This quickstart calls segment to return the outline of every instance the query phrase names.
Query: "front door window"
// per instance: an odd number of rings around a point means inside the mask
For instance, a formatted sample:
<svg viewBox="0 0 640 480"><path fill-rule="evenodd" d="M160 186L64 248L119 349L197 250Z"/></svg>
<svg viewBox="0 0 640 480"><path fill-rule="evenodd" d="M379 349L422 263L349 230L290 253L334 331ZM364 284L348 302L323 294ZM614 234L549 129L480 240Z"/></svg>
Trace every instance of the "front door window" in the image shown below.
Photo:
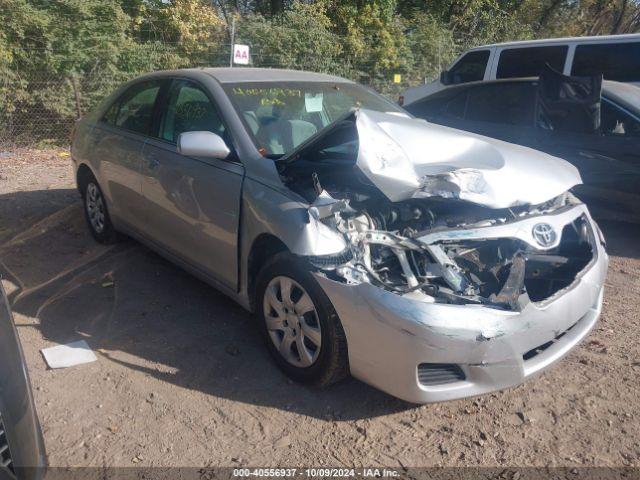
<svg viewBox="0 0 640 480"><path fill-rule="evenodd" d="M192 131L208 131L219 135L224 138L225 134L225 127L214 105L205 93L197 86L187 81L179 81L174 83L169 93L167 109L163 119L160 131L160 137L175 144L181 133Z"/></svg>
<svg viewBox="0 0 640 480"><path fill-rule="evenodd" d="M473 51L468 53L449 70L449 74L452 84L457 84L483 80L485 73L490 53L489 50L481 50L479 51Z"/></svg>

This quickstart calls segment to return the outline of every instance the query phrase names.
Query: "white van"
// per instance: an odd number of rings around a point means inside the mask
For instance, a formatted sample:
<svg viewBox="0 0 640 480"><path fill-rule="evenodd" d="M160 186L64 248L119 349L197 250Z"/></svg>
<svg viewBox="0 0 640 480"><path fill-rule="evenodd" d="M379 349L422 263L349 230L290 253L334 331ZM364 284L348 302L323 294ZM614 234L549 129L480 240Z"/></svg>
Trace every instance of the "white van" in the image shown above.
<svg viewBox="0 0 640 480"><path fill-rule="evenodd" d="M602 73L605 79L640 84L640 34L564 38L513 42L481 46L468 50L459 57L448 70L443 71L439 79L433 82L408 89L402 95L405 105L450 85L476 81L509 78L537 76L546 63L567 75L585 76Z"/></svg>

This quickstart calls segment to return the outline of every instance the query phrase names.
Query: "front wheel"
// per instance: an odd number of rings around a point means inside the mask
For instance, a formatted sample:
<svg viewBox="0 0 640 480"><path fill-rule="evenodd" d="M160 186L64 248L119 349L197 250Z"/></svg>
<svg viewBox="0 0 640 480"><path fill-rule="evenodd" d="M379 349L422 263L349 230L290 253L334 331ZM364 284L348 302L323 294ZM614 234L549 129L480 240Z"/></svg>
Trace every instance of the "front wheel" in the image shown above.
<svg viewBox="0 0 640 480"><path fill-rule="evenodd" d="M92 235L98 242L106 244L115 243L118 239L118 234L112 224L107 208L104 196L96 180L92 177L83 185L82 192L85 216L88 225Z"/></svg>
<svg viewBox="0 0 640 480"><path fill-rule="evenodd" d="M336 312L328 298L311 274L305 262L287 253L279 253L266 263L258 275L255 302L268 348L280 368L294 380L324 386L338 381L348 375L347 341L342 326Z"/></svg>

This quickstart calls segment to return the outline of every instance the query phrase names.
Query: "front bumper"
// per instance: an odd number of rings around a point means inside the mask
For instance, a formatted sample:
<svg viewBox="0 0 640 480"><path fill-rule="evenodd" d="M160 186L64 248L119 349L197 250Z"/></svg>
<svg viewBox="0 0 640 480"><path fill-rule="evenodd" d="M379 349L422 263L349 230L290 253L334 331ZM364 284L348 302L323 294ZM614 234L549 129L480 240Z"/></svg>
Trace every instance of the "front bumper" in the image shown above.
<svg viewBox="0 0 640 480"><path fill-rule="evenodd" d="M520 311L507 311L475 305L452 305L429 303L400 296L367 283L350 285L331 280L316 273L316 278L332 302L341 320L348 342L350 369L353 376L390 394L413 403L430 403L473 396L517 385L547 368L566 354L590 332L601 313L604 282L608 265L608 257L596 233L594 259L577 277L571 285L542 302L530 302ZM464 379L448 383L426 385L418 379L418 365L423 364L455 364L462 370ZM595 233L599 229L588 216Z"/></svg>

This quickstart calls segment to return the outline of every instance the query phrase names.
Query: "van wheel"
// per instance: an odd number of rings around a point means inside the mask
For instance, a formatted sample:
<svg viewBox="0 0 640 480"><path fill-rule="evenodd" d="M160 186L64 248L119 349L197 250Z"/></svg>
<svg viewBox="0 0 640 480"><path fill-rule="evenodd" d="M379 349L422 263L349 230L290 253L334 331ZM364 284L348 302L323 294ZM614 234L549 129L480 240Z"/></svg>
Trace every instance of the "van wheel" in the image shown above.
<svg viewBox="0 0 640 480"><path fill-rule="evenodd" d="M339 318L327 296L313 277L304 261L286 252L277 254L268 261L259 272L256 284L256 309L260 319L260 324L268 349L278 365L288 376L297 381L323 386L337 382L348 375L347 341Z"/></svg>
<svg viewBox="0 0 640 480"><path fill-rule="evenodd" d="M95 240L104 244L116 243L119 239L118 233L114 228L111 222L104 196L95 178L91 175L81 187L81 191L83 200L85 217L91 233Z"/></svg>

